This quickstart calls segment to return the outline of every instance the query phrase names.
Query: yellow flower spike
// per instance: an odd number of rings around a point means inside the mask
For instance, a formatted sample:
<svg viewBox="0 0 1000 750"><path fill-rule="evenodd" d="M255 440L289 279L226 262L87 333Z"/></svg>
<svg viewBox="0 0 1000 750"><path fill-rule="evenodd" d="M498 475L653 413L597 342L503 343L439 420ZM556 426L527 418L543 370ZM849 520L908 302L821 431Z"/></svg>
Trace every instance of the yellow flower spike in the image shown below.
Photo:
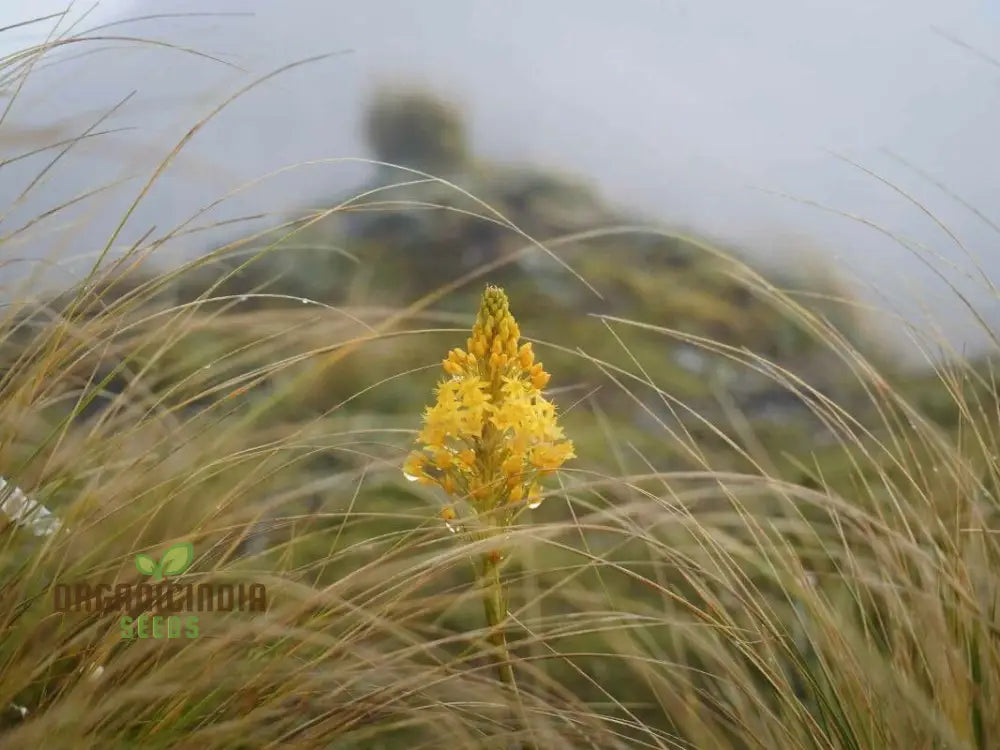
<svg viewBox="0 0 1000 750"><path fill-rule="evenodd" d="M510 311L508 299L501 288L489 286L485 290L466 349L452 348L441 365L448 377L437 385L435 403L425 411L418 442L428 454L407 460L406 473L416 479L436 484L452 495L467 492L474 509L486 518L489 529L505 526L514 520L511 514L498 516L491 512L514 499L522 499L528 486L529 501L541 491L536 480L555 471L573 455L573 443L565 439L557 421L555 406L540 393L551 377L535 359L531 343L519 344L520 328Z"/></svg>
<svg viewBox="0 0 1000 750"><path fill-rule="evenodd" d="M490 550L479 557L477 571L500 677L513 688L514 676L503 630L507 612L501 570L504 552L500 543L505 528L514 522L526 501L529 508L538 508L543 493L538 480L554 471L574 455L572 442L563 438L554 407L541 393L550 378L536 358L530 343L519 345L520 329L509 308L509 301L501 288L488 286L482 296L480 307L465 349L453 348L441 363L447 378L437 385L434 404L425 410L417 442L420 447L407 458L404 468L408 479L435 484L453 497L466 499L473 512L475 537L491 541ZM450 505L440 512L451 531L456 512Z"/></svg>

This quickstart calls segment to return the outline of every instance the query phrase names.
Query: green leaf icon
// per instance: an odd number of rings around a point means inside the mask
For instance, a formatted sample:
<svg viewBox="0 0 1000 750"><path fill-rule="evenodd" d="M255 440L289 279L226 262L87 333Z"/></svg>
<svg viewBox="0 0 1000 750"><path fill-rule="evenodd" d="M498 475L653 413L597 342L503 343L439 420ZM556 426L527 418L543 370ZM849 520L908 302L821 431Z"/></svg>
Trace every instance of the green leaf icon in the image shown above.
<svg viewBox="0 0 1000 750"><path fill-rule="evenodd" d="M176 544L167 549L160 560L160 570L164 576L172 576L181 574L190 566L193 561L194 555L193 545L190 541Z"/></svg>
<svg viewBox="0 0 1000 750"><path fill-rule="evenodd" d="M157 568L156 562L148 556L143 554L138 554L135 559L136 567L141 574L148 575L152 575L156 572Z"/></svg>

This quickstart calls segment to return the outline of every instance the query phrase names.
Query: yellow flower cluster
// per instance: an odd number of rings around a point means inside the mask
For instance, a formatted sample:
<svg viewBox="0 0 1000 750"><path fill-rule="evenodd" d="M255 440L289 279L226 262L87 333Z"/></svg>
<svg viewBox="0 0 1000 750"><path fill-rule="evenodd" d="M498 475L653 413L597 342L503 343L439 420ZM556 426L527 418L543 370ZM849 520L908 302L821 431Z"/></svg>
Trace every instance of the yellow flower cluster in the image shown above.
<svg viewBox="0 0 1000 750"><path fill-rule="evenodd" d="M489 285L483 295L481 306L466 350L452 349L442 364L447 377L436 388L436 402L425 410L422 429L416 441L422 446L408 456L403 470L410 479L440 486L451 495L465 497L480 511L526 500L532 508L541 500L540 479L559 468L568 459L574 457L573 446L557 423L555 408L541 393L550 376L535 359L530 342L519 346L520 332L503 290Z"/></svg>

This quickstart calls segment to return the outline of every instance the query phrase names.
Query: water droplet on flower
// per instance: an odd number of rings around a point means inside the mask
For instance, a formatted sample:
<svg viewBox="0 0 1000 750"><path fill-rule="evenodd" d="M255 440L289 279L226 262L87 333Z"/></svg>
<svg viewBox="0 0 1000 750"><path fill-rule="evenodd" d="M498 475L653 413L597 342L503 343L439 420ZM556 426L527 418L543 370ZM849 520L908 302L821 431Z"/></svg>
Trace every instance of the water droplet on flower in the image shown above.
<svg viewBox="0 0 1000 750"><path fill-rule="evenodd" d="M404 472L404 478L409 481L414 482L419 480L419 477L409 474Z"/></svg>

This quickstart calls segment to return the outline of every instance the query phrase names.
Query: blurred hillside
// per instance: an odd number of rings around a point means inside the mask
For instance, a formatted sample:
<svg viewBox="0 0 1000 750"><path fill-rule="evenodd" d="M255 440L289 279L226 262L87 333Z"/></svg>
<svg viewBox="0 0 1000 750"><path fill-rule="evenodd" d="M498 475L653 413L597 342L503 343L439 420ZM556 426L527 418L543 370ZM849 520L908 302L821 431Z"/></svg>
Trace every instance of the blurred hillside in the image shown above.
<svg viewBox="0 0 1000 750"><path fill-rule="evenodd" d="M204 257L167 274L151 271L145 252L115 265L83 295L78 287L51 302L50 308L97 319L124 312L136 320L132 336L115 336L113 345L92 346L71 366L88 395L80 416L89 417L141 395L190 416L217 402L221 390L238 382L252 381L247 397L264 395L266 420L284 422L355 413L371 419L413 415L437 377L432 364L467 331L483 283L504 285L523 328L560 381L559 404L603 410L618 428L656 445L665 424L684 432L701 447L721 440L713 424L746 425L769 447L811 451L834 441L814 412L820 401L837 402L862 422L871 417L869 396L839 349L830 345L830 330L871 361L887 383L934 383L934 377L905 375L871 332L871 321L838 283L834 269L802 263L761 276L735 248L716 248L695 237L668 233L610 206L592 186L571 177L532 167L496 164L472 154L461 110L450 102L424 90L382 89L372 98L366 119L367 138L380 169L370 186L302 209L276 228L206 250ZM304 331L311 346L340 342L335 367L302 386ZM40 321L38 310L12 327L5 343L8 364L22 355ZM144 338L152 318L189 316L180 334L155 348ZM378 388L371 384L376 372L395 374ZM945 422L954 417L939 411L934 417Z"/></svg>
<svg viewBox="0 0 1000 750"><path fill-rule="evenodd" d="M211 262L178 281L177 300L191 300L210 292L214 296L273 295L245 300L238 309L297 308L301 299L356 309L377 304L386 308L403 307L444 287L450 290L428 309L468 317L485 280L506 286L529 335L544 341L584 340L597 347L587 353L599 358L621 348L605 333L600 315L640 320L676 330L679 338L671 345L633 330L628 343L656 371L668 373L679 398L707 399L713 383L732 393L740 407L772 416L793 407L761 379L732 374L721 360L679 339L701 337L762 354L824 388L835 389L826 355L788 314L763 298L759 278L734 249L716 249L695 238L672 235L611 207L592 186L565 175L525 166L499 165L472 155L459 108L427 91L383 89L373 98L366 121L369 144L381 167L376 180L356 193L338 196L291 217L280 232L214 249ZM827 297L828 303L816 309L871 354L878 350L831 269L805 266L770 275L767 284ZM557 367L581 389L597 384L584 382L578 358L552 352Z"/></svg>
<svg viewBox="0 0 1000 750"><path fill-rule="evenodd" d="M336 319L336 337L343 342L421 325L435 331L433 343L410 336L367 342L309 388L298 386L268 408L274 419L316 417L344 404L360 413L388 416L412 413L438 375L422 369L464 338L448 329L467 329L484 282L505 286L526 335L535 341L562 385L558 400L566 407L583 399L641 440L676 422L698 442L718 439L705 425L739 415L772 442L797 446L823 445L825 429L815 418L810 403L823 398L863 410L865 394L818 330L830 325L882 370L882 378L903 377L870 333L870 322L838 283L833 269L802 264L760 277L735 248L716 248L694 237L667 233L611 207L592 186L568 176L524 166L499 165L471 154L462 114L456 106L428 91L383 89L372 98L366 119L368 142L380 167L376 179L363 189L306 207L278 227L207 250L203 258L165 276L154 274L145 261L116 265L90 293L91 311L130 308L135 316L180 306L200 321L155 355L155 367L143 367L144 353L116 347L128 366L105 351L96 362L90 353L72 368L107 381L83 413L90 416L121 395L164 394L191 414L213 402L212 389L297 354L295 341L273 331ZM667 384L672 403L650 387L623 386L607 364L627 357L649 383ZM292 369L256 378L253 392L272 398ZM8 338L7 348L16 353L31 341L29 325L18 325ZM371 371L415 374L371 391ZM51 305L88 315L76 288ZM739 362L747 352L769 360L769 368ZM790 309L785 294L803 306Z"/></svg>
<svg viewBox="0 0 1000 750"><path fill-rule="evenodd" d="M176 269L155 264L156 242L136 248L61 297L7 307L0 344L0 476L46 506L73 530L51 556L16 518L5 526L0 571L8 581L17 638L0 642L0 661L24 665L9 691L12 705L77 714L73 687L93 664L201 664L181 695L149 723L128 719L111 688L88 736L114 733L100 722L114 716L126 739L163 745L240 716L231 731L258 741L280 723L251 714L259 704L307 724L357 709L384 748L411 747L428 729L398 722L411 700L427 716L420 689L381 699L401 673L393 655L432 641L404 664L419 687L436 666L462 657L460 637L482 626L478 605L453 595L470 587L467 570L437 550L451 539L437 515L444 497L403 477L400 466L450 347L464 345L485 282L504 286L523 334L553 376L548 390L578 457L552 480L553 499L536 508L507 574L543 629L578 616L666 618L644 645L673 687L679 665L690 667L690 696L674 705L628 658L604 658L626 621L533 639L516 647L524 655L555 643L544 675L567 696L664 733L675 732L689 709L720 738L733 729L723 715L735 701L716 674L742 674L744 689L822 716L823 704L798 683L782 689L754 663L754 641L704 641L703 612L729 612L719 632L731 638L758 615L792 644L805 633L797 603L781 585L774 560L786 556L820 598L833 590L853 607L880 608L839 587L845 563L869 565L857 578L880 585L888 561L927 561L904 515L899 547L878 547L890 509L929 514L927 539L949 524L995 522L995 440L990 440L997 399L989 361L917 376L900 370L831 269L800 264L761 276L736 249L654 229L610 203L588 183L532 166L498 165L473 153L460 109L430 92L383 90L370 102L366 134L381 169L364 189L304 206L272 230L237 238ZM133 571L134 551L193 536L207 553L202 568L272 575L276 601L250 646L240 637L205 638L176 660L143 659L140 645L104 638L98 613L62 644L58 662L35 630L51 620L37 594L54 581ZM296 681L252 688L232 664L258 676L263 664L290 671ZM796 661L820 657L805 647L775 659L775 674L811 674ZM13 714L0 721L0 731L35 731L40 725ZM358 678L339 709L330 700L346 671ZM773 558L755 555L765 526L774 537ZM301 664L316 668L312 693L300 689ZM836 661L845 651L838 641L821 646ZM364 733L338 746L373 747ZM830 616L822 631L839 635L841 621ZM315 633L333 637L329 647L308 640ZM118 666L123 692L134 675ZM973 445L948 463L953 445ZM864 610L859 630L875 621ZM378 695L378 712L363 706Z"/></svg>

